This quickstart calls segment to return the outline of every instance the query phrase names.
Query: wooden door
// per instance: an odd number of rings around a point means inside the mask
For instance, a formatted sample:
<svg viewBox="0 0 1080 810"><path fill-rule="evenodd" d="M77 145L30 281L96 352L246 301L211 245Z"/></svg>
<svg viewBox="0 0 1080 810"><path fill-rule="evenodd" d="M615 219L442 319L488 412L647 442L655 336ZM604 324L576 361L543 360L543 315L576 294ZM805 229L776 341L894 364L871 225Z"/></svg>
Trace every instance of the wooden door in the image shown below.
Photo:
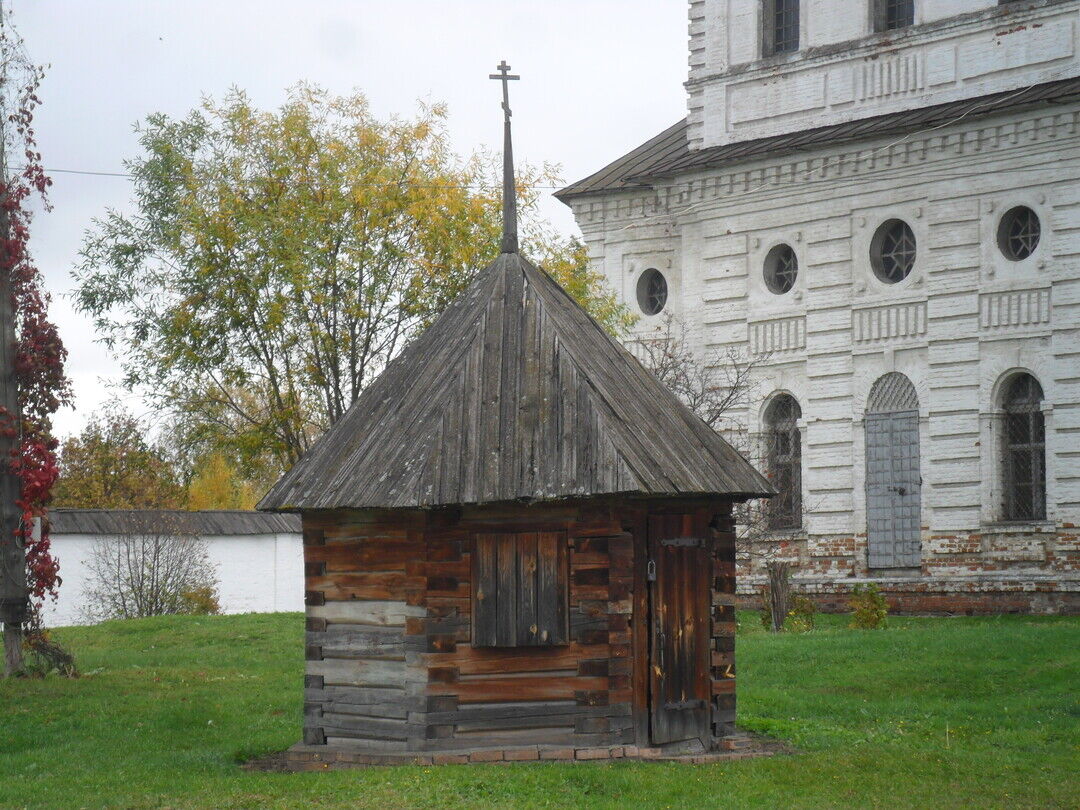
<svg viewBox="0 0 1080 810"><path fill-rule="evenodd" d="M866 482L868 549L868 564L870 568L916 567L920 565L921 486L918 411L867 414L866 419Z"/></svg>
<svg viewBox="0 0 1080 810"><path fill-rule="evenodd" d="M650 515L648 528L650 556L648 577L650 581L650 736L653 745L699 738L707 744L709 729L709 665L711 561L707 525L695 515Z"/></svg>

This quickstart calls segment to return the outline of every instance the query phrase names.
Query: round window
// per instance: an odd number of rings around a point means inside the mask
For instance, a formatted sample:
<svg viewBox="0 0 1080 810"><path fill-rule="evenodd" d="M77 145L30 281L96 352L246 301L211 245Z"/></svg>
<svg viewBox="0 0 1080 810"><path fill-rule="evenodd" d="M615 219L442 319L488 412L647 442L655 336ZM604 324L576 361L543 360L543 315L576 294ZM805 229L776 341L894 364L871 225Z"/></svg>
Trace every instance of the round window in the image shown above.
<svg viewBox="0 0 1080 810"><path fill-rule="evenodd" d="M794 251L789 245L781 244L771 249L765 258L764 267L764 277L766 285L770 292L779 295L787 293L794 287L798 273L798 260Z"/></svg>
<svg viewBox="0 0 1080 810"><path fill-rule="evenodd" d="M1017 206L1006 212L999 225L997 236L999 248L1008 260L1020 261L1030 257L1038 246L1041 236L1041 225L1038 215L1031 209L1025 206Z"/></svg>
<svg viewBox="0 0 1080 810"><path fill-rule="evenodd" d="M655 315L660 313L666 305L668 294L668 286L665 278L657 269L651 268L643 272L637 283L637 297L639 306L642 312L647 315Z"/></svg>
<svg viewBox="0 0 1080 810"><path fill-rule="evenodd" d="M873 270L878 279L886 283L894 284L904 280L910 273L916 260L916 240L912 230L908 224L898 219L892 219L883 223L878 229L873 238L870 251Z"/></svg>

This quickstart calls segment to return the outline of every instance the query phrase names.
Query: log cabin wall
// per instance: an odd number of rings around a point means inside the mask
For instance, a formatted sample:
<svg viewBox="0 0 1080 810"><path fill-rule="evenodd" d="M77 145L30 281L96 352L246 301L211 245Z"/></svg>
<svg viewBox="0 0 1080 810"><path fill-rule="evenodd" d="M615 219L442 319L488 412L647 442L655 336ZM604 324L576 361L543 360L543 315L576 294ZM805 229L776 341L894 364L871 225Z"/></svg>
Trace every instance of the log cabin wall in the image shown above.
<svg viewBox="0 0 1080 810"><path fill-rule="evenodd" d="M717 514L713 521L713 577L711 598L712 610L712 643L710 669L712 692L712 734L717 740L735 733L736 710L735 645L736 623L736 526L729 503L725 510Z"/></svg>
<svg viewBox="0 0 1080 810"><path fill-rule="evenodd" d="M307 629L304 742L382 753L447 751L544 746L573 750L648 743L648 600L645 534L649 509L694 509L720 515L711 532L713 559L711 635L712 731L717 738L731 732L734 721L734 544L729 503L677 504L609 499L549 504L469 507L422 511L336 511L304 514ZM472 644L474 554L477 535L564 532L568 591L567 644L554 646L483 647Z"/></svg>

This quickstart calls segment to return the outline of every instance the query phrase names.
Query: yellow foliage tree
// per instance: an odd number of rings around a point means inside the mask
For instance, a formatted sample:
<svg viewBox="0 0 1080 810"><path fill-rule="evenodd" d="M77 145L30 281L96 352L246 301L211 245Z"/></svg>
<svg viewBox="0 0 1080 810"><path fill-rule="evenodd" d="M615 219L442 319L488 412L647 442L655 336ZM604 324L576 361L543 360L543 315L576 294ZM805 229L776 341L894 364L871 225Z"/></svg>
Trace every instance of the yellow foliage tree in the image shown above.
<svg viewBox="0 0 1080 810"><path fill-rule="evenodd" d="M75 274L76 307L93 317L104 342L122 358L130 387L151 392L152 404L183 421L185 432L237 461L247 476L257 474L259 464L287 468L351 405L374 377L499 252L502 196L492 155L461 158L450 148L443 105L424 106L413 120L375 118L364 95L334 96L318 88L300 84L278 111L257 110L243 91L232 91L221 104L209 100L182 120L154 114L139 128L144 155L126 163L134 182L134 216L113 211L94 223ZM626 318L598 276L585 270L583 250L529 225L535 218L540 185L554 181L553 169L519 170L521 211L527 256L556 259L555 275L606 325L617 330Z"/></svg>
<svg viewBox="0 0 1080 810"><path fill-rule="evenodd" d="M220 452L213 452L198 465L187 489L187 505L190 510L237 509L253 509L259 496L253 483L242 479L237 468Z"/></svg>

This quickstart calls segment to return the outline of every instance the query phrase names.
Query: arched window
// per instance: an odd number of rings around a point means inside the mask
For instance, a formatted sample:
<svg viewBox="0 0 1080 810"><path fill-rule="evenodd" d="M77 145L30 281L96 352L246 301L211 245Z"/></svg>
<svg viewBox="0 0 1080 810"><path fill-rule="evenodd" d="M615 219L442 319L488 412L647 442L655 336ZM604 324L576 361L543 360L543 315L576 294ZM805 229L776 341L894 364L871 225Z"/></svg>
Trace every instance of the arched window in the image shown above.
<svg viewBox="0 0 1080 810"><path fill-rule="evenodd" d="M773 399L765 412L766 452L767 474L778 494L768 501L768 524L770 529L788 529L799 528L802 523L801 448L801 437L798 425L801 414L800 406L794 398L786 394L780 394Z"/></svg>
<svg viewBox="0 0 1080 810"><path fill-rule="evenodd" d="M1038 381L1031 374L1021 373L1008 381L1002 392L1003 424L1003 475L1004 519L1014 521L1044 520L1046 516L1045 441L1045 424L1042 409L1043 391Z"/></svg>

